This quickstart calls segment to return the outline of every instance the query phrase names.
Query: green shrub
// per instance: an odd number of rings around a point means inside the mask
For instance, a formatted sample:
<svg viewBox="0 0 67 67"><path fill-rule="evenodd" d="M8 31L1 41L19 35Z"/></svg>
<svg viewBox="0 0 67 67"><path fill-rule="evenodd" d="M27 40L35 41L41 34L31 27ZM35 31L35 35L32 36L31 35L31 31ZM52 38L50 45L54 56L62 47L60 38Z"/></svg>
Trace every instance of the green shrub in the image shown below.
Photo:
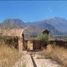
<svg viewBox="0 0 67 67"><path fill-rule="evenodd" d="M46 34L40 34L40 36L39 34L37 38L39 38L37 39L41 41L42 48L43 47L45 47L46 49L48 42L48 35Z"/></svg>

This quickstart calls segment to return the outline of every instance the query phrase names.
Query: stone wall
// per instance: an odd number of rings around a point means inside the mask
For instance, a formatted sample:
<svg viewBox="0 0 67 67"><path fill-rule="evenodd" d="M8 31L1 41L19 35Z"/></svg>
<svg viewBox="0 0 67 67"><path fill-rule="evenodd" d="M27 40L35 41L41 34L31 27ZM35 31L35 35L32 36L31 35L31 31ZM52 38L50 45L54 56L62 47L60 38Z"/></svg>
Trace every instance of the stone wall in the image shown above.
<svg viewBox="0 0 67 67"><path fill-rule="evenodd" d="M57 40L52 41L52 40L48 42L51 44L52 44L63 47L67 48L67 41Z"/></svg>
<svg viewBox="0 0 67 67"><path fill-rule="evenodd" d="M18 48L18 37L16 36L0 36L0 43L5 45L9 45L7 46Z"/></svg>

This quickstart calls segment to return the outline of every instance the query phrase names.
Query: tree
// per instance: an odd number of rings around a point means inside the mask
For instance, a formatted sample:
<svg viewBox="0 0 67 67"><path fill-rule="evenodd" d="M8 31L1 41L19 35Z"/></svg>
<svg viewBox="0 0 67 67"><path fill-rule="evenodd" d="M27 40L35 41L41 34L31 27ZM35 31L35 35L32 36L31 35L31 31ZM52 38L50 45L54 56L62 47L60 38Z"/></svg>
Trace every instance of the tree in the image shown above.
<svg viewBox="0 0 67 67"><path fill-rule="evenodd" d="M42 43L43 47L47 47L48 41L48 34L40 34L39 36L38 34L38 38L37 36L38 40L42 41Z"/></svg>

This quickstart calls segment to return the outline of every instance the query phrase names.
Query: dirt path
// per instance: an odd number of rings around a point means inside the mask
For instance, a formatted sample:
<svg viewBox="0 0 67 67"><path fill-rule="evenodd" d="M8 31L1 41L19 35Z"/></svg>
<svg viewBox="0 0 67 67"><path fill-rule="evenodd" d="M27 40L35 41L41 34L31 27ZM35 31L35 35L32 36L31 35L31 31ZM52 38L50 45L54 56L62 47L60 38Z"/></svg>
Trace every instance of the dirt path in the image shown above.
<svg viewBox="0 0 67 67"><path fill-rule="evenodd" d="M57 62L50 59L42 58L44 59L40 58L38 60L37 55L36 53L34 57L34 55L30 55L29 53L25 53L24 57L23 54L21 58L21 59L18 60L13 67L61 67Z"/></svg>
<svg viewBox="0 0 67 67"><path fill-rule="evenodd" d="M27 61L23 60L24 59L26 58L22 56L15 64L13 67L24 67L25 66L25 62Z"/></svg>
<svg viewBox="0 0 67 67"><path fill-rule="evenodd" d="M22 57L17 61L13 67L34 67L33 63L31 59L31 56L25 52L23 52ZM23 54L24 54L24 55L23 56Z"/></svg>
<svg viewBox="0 0 67 67"><path fill-rule="evenodd" d="M35 57L34 56L34 60L37 66L38 67L61 67L57 62L50 59L40 59L42 58L38 59Z"/></svg>

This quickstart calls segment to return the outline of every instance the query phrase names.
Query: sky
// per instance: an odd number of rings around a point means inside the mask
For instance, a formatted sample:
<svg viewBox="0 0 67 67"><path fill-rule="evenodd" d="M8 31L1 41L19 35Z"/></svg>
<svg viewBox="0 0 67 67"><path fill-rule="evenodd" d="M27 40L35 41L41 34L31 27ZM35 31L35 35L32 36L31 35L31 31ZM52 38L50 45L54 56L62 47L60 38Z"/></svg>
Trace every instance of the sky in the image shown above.
<svg viewBox="0 0 67 67"><path fill-rule="evenodd" d="M67 19L67 1L0 1L0 22L4 21L3 20L11 18L20 19L26 22L31 22L35 21L44 20L49 18L58 17L62 17Z"/></svg>

